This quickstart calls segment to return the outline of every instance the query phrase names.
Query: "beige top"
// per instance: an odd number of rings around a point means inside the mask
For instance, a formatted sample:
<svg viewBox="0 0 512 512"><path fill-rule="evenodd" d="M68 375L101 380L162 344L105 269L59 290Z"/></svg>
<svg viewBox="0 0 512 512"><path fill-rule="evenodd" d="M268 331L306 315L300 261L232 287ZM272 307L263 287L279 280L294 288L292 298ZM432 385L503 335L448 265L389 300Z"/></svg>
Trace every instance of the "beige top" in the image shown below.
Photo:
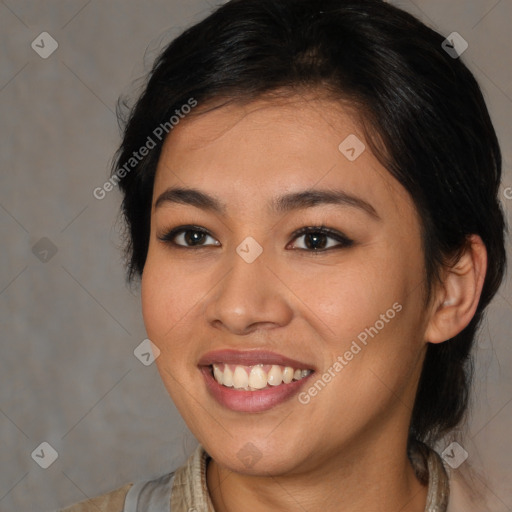
<svg viewBox="0 0 512 512"><path fill-rule="evenodd" d="M172 490L170 508L173 512L188 512L192 510L199 512L215 512L208 491L206 479L206 469L210 457L200 444L183 466L176 470ZM468 509L447 507L450 492L449 487L449 478L440 456L434 451L425 447L424 453L419 452L414 454L412 461L420 480L428 480L428 492L425 512L457 512ZM98 497L77 504L60 511L62 512L122 512L126 495L133 484L128 484L118 489Z"/></svg>

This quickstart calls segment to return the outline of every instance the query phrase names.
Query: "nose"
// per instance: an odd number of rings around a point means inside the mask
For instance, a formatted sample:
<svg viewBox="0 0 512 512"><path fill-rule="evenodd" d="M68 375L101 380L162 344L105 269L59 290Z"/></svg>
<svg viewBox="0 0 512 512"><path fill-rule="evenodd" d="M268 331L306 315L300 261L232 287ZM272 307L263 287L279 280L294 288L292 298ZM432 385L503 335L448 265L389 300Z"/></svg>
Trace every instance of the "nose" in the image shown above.
<svg viewBox="0 0 512 512"><path fill-rule="evenodd" d="M287 299L291 294L279 277L279 269L274 265L270 265L264 251L256 260L249 263L242 258L239 254L234 251L229 260L229 270L210 296L205 311L206 319L213 327L226 330L233 334L246 335L256 330L282 327L288 324L294 315L291 305Z"/></svg>

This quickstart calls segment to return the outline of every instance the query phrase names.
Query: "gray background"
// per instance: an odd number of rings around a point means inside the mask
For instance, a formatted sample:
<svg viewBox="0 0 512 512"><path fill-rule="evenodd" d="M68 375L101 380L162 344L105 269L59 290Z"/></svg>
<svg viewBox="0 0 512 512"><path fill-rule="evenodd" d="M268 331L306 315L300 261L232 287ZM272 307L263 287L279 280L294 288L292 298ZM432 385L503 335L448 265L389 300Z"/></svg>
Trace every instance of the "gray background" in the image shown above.
<svg viewBox="0 0 512 512"><path fill-rule="evenodd" d="M134 91L134 81L145 75L158 49L189 25L205 16L215 5L204 0L155 0L144 2L121 0L7 0L0 2L0 306L1 345L0 370L0 511L48 511L94 496L132 481L164 474L184 462L196 443L177 413L159 379L155 365L145 366L132 353L145 337L137 288L131 291L124 283L117 215L121 197L116 189L101 201L94 198L91 191L105 182L110 162L119 141L115 105L119 94ZM475 404L464 446L472 465L487 477L492 511L512 511L512 420L512 353L510 346L512 295L508 279L490 307L476 352ZM482 85L504 154L503 206L510 224L512 195L504 190L512 185L511 164L512 75L511 0L406 0L394 2L445 35L457 31L470 43L463 58ZM47 30L60 46L49 58L43 59L30 47L33 40ZM58 459L47 469L42 469L30 455L45 440L58 452ZM52 253L45 236L58 250Z"/></svg>

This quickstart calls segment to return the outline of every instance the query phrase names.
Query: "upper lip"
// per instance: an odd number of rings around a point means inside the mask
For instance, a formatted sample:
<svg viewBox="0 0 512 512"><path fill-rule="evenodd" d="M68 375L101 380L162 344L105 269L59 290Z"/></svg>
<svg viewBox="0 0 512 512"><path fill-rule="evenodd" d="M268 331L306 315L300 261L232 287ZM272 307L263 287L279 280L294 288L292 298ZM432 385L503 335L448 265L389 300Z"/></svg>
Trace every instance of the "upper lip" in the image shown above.
<svg viewBox="0 0 512 512"><path fill-rule="evenodd" d="M266 350L259 350L241 351L230 349L224 349L209 352L203 355L198 362L198 366L209 366L216 363L222 363L247 366L251 366L261 364L289 366L295 369L315 369L311 364L300 361Z"/></svg>

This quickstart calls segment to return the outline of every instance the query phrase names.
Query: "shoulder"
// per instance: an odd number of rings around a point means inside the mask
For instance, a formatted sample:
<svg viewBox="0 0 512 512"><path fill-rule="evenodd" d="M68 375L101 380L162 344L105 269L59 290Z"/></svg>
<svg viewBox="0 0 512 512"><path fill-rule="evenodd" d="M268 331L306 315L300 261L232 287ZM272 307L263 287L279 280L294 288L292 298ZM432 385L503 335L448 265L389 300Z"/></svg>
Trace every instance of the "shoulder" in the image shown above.
<svg viewBox="0 0 512 512"><path fill-rule="evenodd" d="M206 468L209 456L200 444L189 457L186 463L176 470L155 479L140 482L135 484L131 483L103 495L80 502L58 512L123 512L126 503L131 511L135 502L139 508L143 506L142 510L149 510L149 505L156 506L157 511L163 509L161 504L165 502L164 509L170 499L172 510L205 510L214 511L210 500L206 482Z"/></svg>
<svg viewBox="0 0 512 512"><path fill-rule="evenodd" d="M59 510L61 512L122 512L124 506L126 495L133 484L129 483L117 489L97 497L86 500L73 505L67 508Z"/></svg>

